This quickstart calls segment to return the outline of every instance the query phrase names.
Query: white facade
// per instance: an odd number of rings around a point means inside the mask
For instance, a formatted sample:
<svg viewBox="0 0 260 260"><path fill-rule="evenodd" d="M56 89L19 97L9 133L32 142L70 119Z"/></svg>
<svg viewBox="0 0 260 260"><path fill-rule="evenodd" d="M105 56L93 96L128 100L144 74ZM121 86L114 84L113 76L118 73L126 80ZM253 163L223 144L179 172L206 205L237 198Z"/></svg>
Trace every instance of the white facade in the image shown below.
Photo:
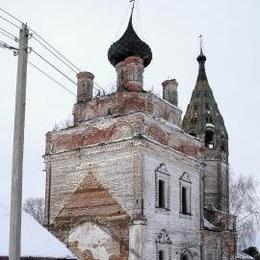
<svg viewBox="0 0 260 260"><path fill-rule="evenodd" d="M153 149L146 149L143 151L144 165L144 214L147 220L147 225L145 231L144 259L159 259L159 251L162 250L167 259L176 260L180 258L183 251L187 250L195 257L200 257L199 240L200 218L200 162L179 154L173 151L167 151L160 147L154 145ZM157 197L156 190L156 172L160 166L166 171L169 176L168 179L169 193L167 194L169 202L169 208L165 209L158 207L156 201ZM182 178L185 173L189 176L190 180L187 184L190 189L190 193L187 200L191 210L186 214L181 213L181 188L183 184ZM164 237L167 233L169 241L163 239L160 241L160 236Z"/></svg>

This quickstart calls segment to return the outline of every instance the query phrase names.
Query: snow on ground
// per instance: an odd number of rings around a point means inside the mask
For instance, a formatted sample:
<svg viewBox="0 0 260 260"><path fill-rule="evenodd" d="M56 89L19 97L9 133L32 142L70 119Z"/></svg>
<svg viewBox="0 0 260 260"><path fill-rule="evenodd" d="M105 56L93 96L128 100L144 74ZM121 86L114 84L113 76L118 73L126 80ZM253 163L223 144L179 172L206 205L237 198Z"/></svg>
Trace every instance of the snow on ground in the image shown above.
<svg viewBox="0 0 260 260"><path fill-rule="evenodd" d="M29 215L23 211L22 216L22 227L21 250L21 257L46 257L59 258L76 259L76 257L67 249L65 245L56 238L37 222ZM9 207L0 205L0 256L8 256L9 240L9 218L10 214L9 211Z"/></svg>

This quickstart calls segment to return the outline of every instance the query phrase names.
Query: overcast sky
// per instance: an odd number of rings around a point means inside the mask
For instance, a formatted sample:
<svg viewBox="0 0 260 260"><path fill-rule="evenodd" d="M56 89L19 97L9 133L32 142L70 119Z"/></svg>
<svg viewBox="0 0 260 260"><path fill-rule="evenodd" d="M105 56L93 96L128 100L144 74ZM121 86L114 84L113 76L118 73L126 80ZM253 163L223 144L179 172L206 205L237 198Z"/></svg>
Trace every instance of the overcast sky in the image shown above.
<svg viewBox="0 0 260 260"><path fill-rule="evenodd" d="M152 87L157 93L161 93L161 82L170 78L176 78L179 83L179 92L180 108L185 111L195 84L197 74L198 36L203 33L205 53L207 57L206 67L208 78L228 130L230 141L230 164L233 172L253 175L260 181L258 165L259 161L260 133L259 129L260 63L260 31L259 22L260 4L259 0L221 0L217 1L205 0L196 1L192 0L148 0L138 0L134 18L134 26L140 37L149 44L153 52L153 61L144 73L145 81L144 88L149 91ZM130 6L127 0L73 0L46 0L42 1L28 0L1 0L0 6L24 21L39 34L46 39L82 70L87 70L95 74L95 81L108 91L115 83L116 76L114 68L107 61L107 51L112 42L118 39L126 27L128 21ZM28 72L24 168L24 198L31 196L44 196L44 183L45 177L43 161L45 133L51 129L55 123L70 117L75 98L54 83L29 66ZM0 127L1 131L0 140L1 147L0 154L0 202L9 201L13 123L17 58L9 51L0 49L0 69L1 73L0 94ZM75 87L67 80L61 77L53 70L40 61L32 52L29 59L75 92ZM54 59L32 38L28 44L54 63ZM17 35L19 30L0 19L0 26ZM76 81L74 73L66 69L57 61L55 65ZM15 45L15 43L0 34L0 40Z"/></svg>

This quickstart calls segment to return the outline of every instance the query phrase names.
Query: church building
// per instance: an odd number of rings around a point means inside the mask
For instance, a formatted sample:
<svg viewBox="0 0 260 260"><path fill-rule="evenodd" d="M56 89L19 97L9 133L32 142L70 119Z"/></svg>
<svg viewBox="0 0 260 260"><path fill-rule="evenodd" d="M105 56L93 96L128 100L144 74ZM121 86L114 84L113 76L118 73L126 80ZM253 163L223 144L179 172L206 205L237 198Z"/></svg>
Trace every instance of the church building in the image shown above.
<svg viewBox="0 0 260 260"><path fill-rule="evenodd" d="M199 69L197 79L188 108L182 120L182 112L178 106L178 82L174 79L162 82L163 99L144 89L143 80L143 73L152 60L152 52L149 46L139 38L133 27L132 20L132 11L127 28L122 37L108 49L108 59L115 68L117 76L117 88L115 93L93 97L93 85L94 75L90 72L78 72L77 100L73 109L74 125L62 130L48 132L46 136L46 149L45 156L46 173L45 226L68 247L79 259L112 260L229 260L236 259L236 236L235 217L229 213L229 189L228 134L221 114L208 81L205 69L206 57L202 50L197 58Z"/></svg>

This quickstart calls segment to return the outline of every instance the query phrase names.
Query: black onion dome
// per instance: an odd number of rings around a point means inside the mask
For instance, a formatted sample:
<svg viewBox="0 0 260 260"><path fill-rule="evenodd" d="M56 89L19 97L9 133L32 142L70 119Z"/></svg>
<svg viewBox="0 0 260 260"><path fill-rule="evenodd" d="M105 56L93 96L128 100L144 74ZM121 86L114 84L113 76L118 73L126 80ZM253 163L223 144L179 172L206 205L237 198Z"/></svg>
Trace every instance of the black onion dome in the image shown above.
<svg viewBox="0 0 260 260"><path fill-rule="evenodd" d="M206 59L206 57L203 52L201 48L200 54L197 58L197 61L200 63L205 63Z"/></svg>
<svg viewBox="0 0 260 260"><path fill-rule="evenodd" d="M201 50L199 56L198 55L197 60L199 64L199 73L197 79L197 81L207 81L207 78L205 69L205 65L206 57L203 52L201 47Z"/></svg>
<svg viewBox="0 0 260 260"><path fill-rule="evenodd" d="M140 57L143 61L144 62L144 66L147 67L150 63L152 59L152 53L150 48L149 45L144 42L139 38L134 29L132 23L132 14L131 14L127 29L126 30L122 37L116 42L114 42L111 46L108 51L108 58L110 62L113 66L116 66L119 62L123 61L128 57L132 56L136 56Z"/></svg>

